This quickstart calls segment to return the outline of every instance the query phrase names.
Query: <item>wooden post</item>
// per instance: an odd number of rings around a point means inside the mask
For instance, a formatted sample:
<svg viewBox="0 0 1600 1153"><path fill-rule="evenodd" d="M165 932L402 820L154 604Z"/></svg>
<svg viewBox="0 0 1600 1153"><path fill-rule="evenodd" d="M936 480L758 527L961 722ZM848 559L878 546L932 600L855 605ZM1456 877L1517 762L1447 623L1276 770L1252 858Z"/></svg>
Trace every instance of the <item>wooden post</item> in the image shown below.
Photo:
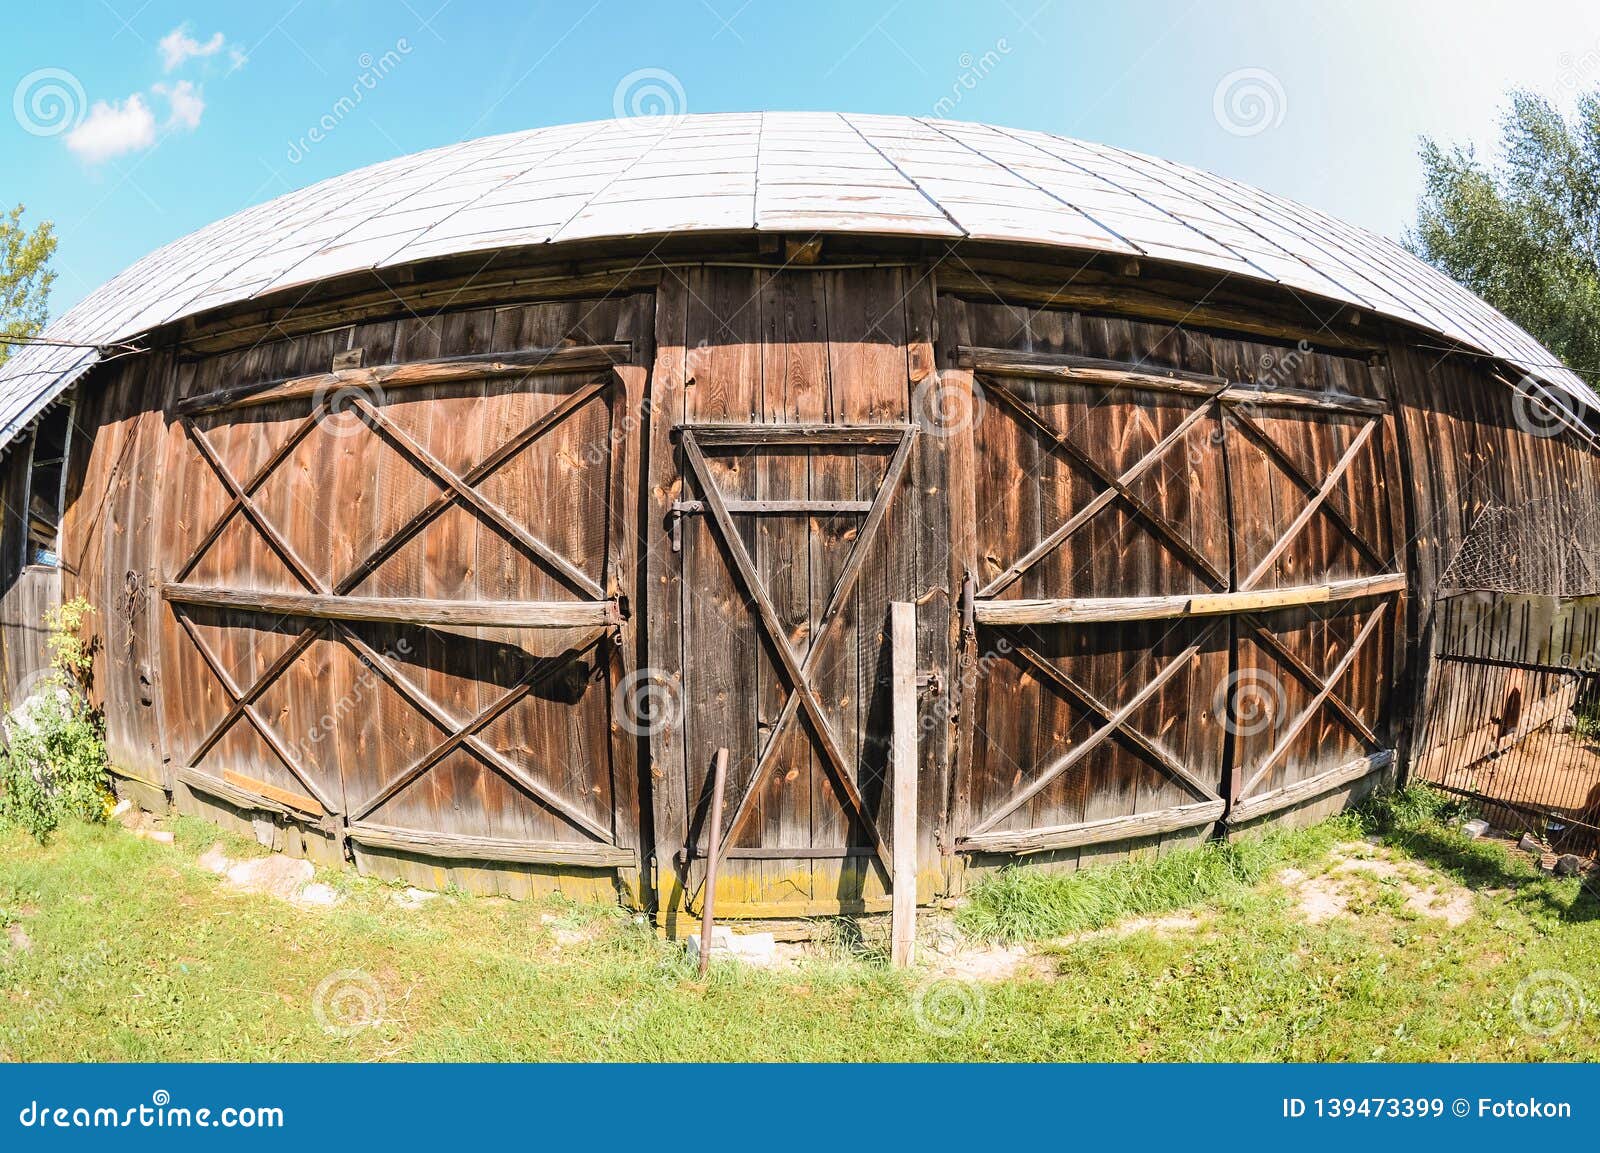
<svg viewBox="0 0 1600 1153"><path fill-rule="evenodd" d="M711 958L717 869L719 862L723 803L729 751L726 747L720 747L715 757L712 790L710 805L706 876L704 885L699 960L699 973L703 977L707 974Z"/></svg>
<svg viewBox="0 0 1600 1153"><path fill-rule="evenodd" d="M917 763L916 612L912 602L893 602L890 614L892 729L891 758L893 798L892 849L892 924L891 947L892 963L899 968L913 963L917 894Z"/></svg>

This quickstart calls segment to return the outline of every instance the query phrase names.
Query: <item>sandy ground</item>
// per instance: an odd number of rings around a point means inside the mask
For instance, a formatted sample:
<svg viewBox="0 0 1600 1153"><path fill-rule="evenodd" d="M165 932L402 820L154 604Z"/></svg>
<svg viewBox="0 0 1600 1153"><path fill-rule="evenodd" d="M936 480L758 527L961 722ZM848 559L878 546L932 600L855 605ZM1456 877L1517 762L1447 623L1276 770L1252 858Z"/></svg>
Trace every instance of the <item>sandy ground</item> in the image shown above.
<svg viewBox="0 0 1600 1153"><path fill-rule="evenodd" d="M1464 923L1474 915L1473 894L1435 871L1417 863L1399 858L1393 851L1360 841L1339 845L1326 869L1312 876L1297 869L1284 869L1275 879L1291 893L1301 917L1313 925L1347 914L1351 905L1373 881L1396 888L1408 909L1420 915L1439 919L1454 927Z"/></svg>

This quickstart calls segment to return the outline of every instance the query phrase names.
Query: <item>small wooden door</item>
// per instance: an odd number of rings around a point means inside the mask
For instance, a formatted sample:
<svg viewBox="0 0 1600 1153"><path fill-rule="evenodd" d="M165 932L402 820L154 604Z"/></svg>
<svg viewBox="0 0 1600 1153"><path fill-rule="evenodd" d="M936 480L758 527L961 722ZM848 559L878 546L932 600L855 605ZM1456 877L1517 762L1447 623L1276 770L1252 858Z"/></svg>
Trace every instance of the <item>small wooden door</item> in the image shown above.
<svg viewBox="0 0 1600 1153"><path fill-rule="evenodd" d="M719 914L734 916L800 915L870 906L889 893L887 835L888 650L885 641L890 602L911 592L910 542L893 534L913 516L914 494L906 482L918 429L904 424L768 425L698 424L676 429L684 496L673 508L669 531L683 571L682 634L669 680L680 686L686 770L680 807L689 818L663 899L696 909L707 853L708 771L719 746L730 750L718 903Z"/></svg>

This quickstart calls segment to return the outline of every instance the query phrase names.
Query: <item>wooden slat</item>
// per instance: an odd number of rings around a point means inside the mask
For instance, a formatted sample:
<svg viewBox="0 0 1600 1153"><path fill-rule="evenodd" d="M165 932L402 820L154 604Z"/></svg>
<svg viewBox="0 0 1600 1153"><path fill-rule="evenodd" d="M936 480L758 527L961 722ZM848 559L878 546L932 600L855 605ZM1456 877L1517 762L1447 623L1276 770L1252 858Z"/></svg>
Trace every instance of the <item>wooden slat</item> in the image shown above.
<svg viewBox="0 0 1600 1153"><path fill-rule="evenodd" d="M1334 769L1266 793L1243 799L1235 803L1226 816L1230 824L1247 821L1263 815L1325 794L1347 783L1389 766L1394 760L1394 750L1384 750L1352 760Z"/></svg>
<svg viewBox="0 0 1600 1153"><path fill-rule="evenodd" d="M189 584L169 584L162 587L163 598L173 602L316 619L516 628L570 628L607 627L618 623L617 607L613 601L577 602L530 601L526 602L469 601L317 594L279 593Z"/></svg>
<svg viewBox="0 0 1600 1153"><path fill-rule="evenodd" d="M1223 801L1217 800L1157 810L1137 815L1107 818L1078 824L1024 830L977 833L960 838L956 843L957 849L968 852L1032 853L1149 836L1207 824L1221 817L1225 806Z"/></svg>
<svg viewBox="0 0 1600 1153"><path fill-rule="evenodd" d="M267 798L300 813L320 818L322 811L315 799L256 779L230 769L223 769L222 779L250 794Z"/></svg>
<svg viewBox="0 0 1600 1153"><path fill-rule="evenodd" d="M977 600L974 610L978 623L1002 626L1144 620L1210 616L1271 611L1284 608L1331 603L1403 591L1407 585L1405 573L1386 574L1264 591L1174 595L1149 597L1066 598L1019 600Z"/></svg>
<svg viewBox="0 0 1600 1153"><path fill-rule="evenodd" d="M903 424L856 424L840 425L805 423L773 424L737 424L704 423L679 426L678 433L689 432L703 448L738 446L845 446L876 445L891 446L899 444L911 426Z"/></svg>
<svg viewBox="0 0 1600 1153"><path fill-rule="evenodd" d="M1228 388L1220 394L1220 399L1228 406L1305 408L1323 412L1376 416L1386 415L1390 410L1390 404L1384 400L1357 396L1345 393L1285 388L1263 389L1237 385Z"/></svg>
<svg viewBox="0 0 1600 1153"><path fill-rule="evenodd" d="M273 813L299 820L309 815L321 816L297 805L293 806L255 792L193 767L185 765L174 769L174 779L189 788L226 801L238 808Z"/></svg>
<svg viewBox="0 0 1600 1153"><path fill-rule="evenodd" d="M730 513L736 515L807 515L824 516L864 514L870 512L873 503L869 500L843 500L726 499L726 507Z"/></svg>
<svg viewBox="0 0 1600 1153"><path fill-rule="evenodd" d="M916 606L908 602L893 602L890 612L891 707L892 845L892 895L891 958L896 968L910 965L914 957L918 861L917 834L918 786L916 658Z"/></svg>
<svg viewBox="0 0 1600 1153"><path fill-rule="evenodd" d="M1216 375L1166 368L1157 365L1119 361L1076 355L1030 352L1008 349L964 346L958 349L958 366L981 374L1065 380L1077 383L1172 391L1205 396L1213 395L1228 385L1227 379Z"/></svg>
<svg viewBox="0 0 1600 1153"><path fill-rule="evenodd" d="M474 860L514 863L564 865L609 869L635 867L639 861L634 850L601 843L522 841L509 838L424 831L353 820L348 826L346 834L349 840L365 847L398 851L449 860Z"/></svg>
<svg viewBox="0 0 1600 1153"><path fill-rule="evenodd" d="M182 400L175 406L177 413L190 415L264 405L347 391L388 391L469 380L523 378L539 374L563 373L626 364L632 356L630 343L613 344L561 346L374 366L306 375L222 389Z"/></svg>

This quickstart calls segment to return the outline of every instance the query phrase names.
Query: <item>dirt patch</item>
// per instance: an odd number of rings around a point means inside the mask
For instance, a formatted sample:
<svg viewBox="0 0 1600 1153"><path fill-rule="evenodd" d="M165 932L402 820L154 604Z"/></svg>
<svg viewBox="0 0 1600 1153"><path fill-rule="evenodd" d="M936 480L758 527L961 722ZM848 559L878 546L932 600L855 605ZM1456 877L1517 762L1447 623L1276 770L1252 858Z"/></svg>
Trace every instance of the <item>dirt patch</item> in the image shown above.
<svg viewBox="0 0 1600 1153"><path fill-rule="evenodd" d="M1453 927L1461 925L1474 916L1474 895L1430 868L1399 858L1387 849L1357 842L1336 846L1329 866L1314 876L1293 868L1282 870L1275 880L1289 890L1304 921L1315 925L1348 913L1352 902L1360 898L1366 880L1393 887L1406 908L1419 915L1438 919Z"/></svg>
<svg viewBox="0 0 1600 1153"><path fill-rule="evenodd" d="M1069 935L1047 942L1052 946L1064 946L1084 941L1105 938L1121 938L1144 932L1152 933L1159 936L1192 935L1204 927L1206 923L1205 919L1191 912L1180 912L1161 916L1131 918L1103 928Z"/></svg>

